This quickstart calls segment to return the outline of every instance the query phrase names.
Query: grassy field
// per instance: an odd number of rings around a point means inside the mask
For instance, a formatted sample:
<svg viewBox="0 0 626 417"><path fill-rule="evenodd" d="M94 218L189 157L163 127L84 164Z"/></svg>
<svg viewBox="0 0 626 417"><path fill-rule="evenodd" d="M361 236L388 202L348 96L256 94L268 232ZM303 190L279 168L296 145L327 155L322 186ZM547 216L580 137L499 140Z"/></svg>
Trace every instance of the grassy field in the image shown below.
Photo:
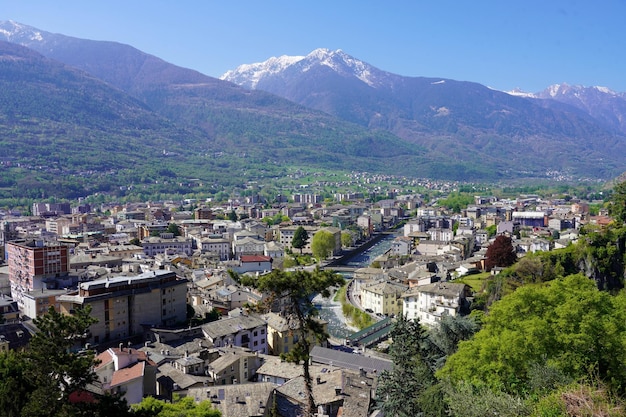
<svg viewBox="0 0 626 417"><path fill-rule="evenodd" d="M482 289L484 281L490 276L490 272L483 272L483 273L468 275L455 280L455 282L468 284L474 292L480 292Z"/></svg>

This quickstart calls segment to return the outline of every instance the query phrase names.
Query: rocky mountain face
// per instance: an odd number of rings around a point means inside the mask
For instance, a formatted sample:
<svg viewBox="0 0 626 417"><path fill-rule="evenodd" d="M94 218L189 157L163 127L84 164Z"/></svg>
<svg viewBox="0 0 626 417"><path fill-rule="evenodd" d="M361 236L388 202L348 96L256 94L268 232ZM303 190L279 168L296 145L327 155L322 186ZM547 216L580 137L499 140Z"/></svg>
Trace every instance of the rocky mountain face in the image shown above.
<svg viewBox="0 0 626 417"><path fill-rule="evenodd" d="M532 97L540 99L553 100L578 108L595 119L608 129L626 134L626 93L621 93L615 92L605 87L587 87L576 85L569 85L564 83L548 87L543 91L532 95Z"/></svg>
<svg viewBox="0 0 626 417"><path fill-rule="evenodd" d="M12 22L0 22L0 38L35 50L47 57L79 69L125 92L161 117L201 134L214 148L245 149L276 164L289 162L341 169L359 169L433 178L481 179L555 175L570 177L610 177L626 169L622 156L626 150L626 140L616 128L579 107L552 99L521 97L493 90L476 83L425 77L405 77L380 70L341 51L317 50L306 56L273 58L263 63L243 65L217 79L169 63L124 44L83 40L45 32Z"/></svg>

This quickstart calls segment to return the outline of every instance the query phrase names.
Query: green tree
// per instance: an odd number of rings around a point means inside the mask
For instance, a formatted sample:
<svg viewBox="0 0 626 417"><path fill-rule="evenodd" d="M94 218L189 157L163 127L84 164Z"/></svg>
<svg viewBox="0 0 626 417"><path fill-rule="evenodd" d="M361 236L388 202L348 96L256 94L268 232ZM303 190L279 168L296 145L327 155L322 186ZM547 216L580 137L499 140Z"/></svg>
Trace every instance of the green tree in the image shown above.
<svg viewBox="0 0 626 417"><path fill-rule="evenodd" d="M353 238L352 234L348 231L342 231L341 234L341 239L342 247L351 247L353 244Z"/></svg>
<svg viewBox="0 0 626 417"><path fill-rule="evenodd" d="M325 297L330 297L330 288L342 286L346 282L341 276L330 271L323 271L317 268L314 272L303 270L289 272L274 270L270 273L257 278L246 276L239 277L233 274L236 279L240 280L243 285L254 287L263 292L270 294L270 302L281 298L289 300L288 307L285 312L288 320L293 321L299 333L299 339L290 352L280 355L288 361L302 365L306 391L306 405L302 415L309 417L314 415L315 409L315 403L312 393L312 379L309 369L309 355L311 348L311 335L319 342L325 341L328 337L322 324L317 318L318 312L312 302L314 294L320 294Z"/></svg>
<svg viewBox="0 0 626 417"><path fill-rule="evenodd" d="M614 296L597 289L595 282L581 275L572 275L545 283L525 285L492 305L489 315L484 318L483 327L470 341L460 343L458 351L448 359L438 376L450 379L454 382L466 381L478 387L486 384L493 388L502 388L511 393L518 393L529 388L534 364L546 363L556 372L574 380L594 374L613 388L623 389L626 385L626 370L623 365L626 361L626 292Z"/></svg>
<svg viewBox="0 0 626 417"><path fill-rule="evenodd" d="M507 267L512 265L517 261L517 256L510 237L502 235L499 235L487 248L485 265L488 271L495 267Z"/></svg>
<svg viewBox="0 0 626 417"><path fill-rule="evenodd" d="M312 252L315 257L319 260L323 260L327 258L332 254L335 249L335 238L333 234L325 230L320 230L314 234L312 239L311 246Z"/></svg>
<svg viewBox="0 0 626 417"><path fill-rule="evenodd" d="M94 359L94 351L78 350L89 327L97 321L90 316L91 308L77 309L75 315L66 315L58 313L51 307L45 315L33 320L38 330L31 340L29 350L24 353L25 368L24 377L33 388L21 411L22 415L35 416L64 416L71 415L98 416L115 415L124 416L128 408L119 395L107 395L97 397L95 402L74 403L69 401L70 396L78 392L83 392L88 385L97 379L93 371Z"/></svg>
<svg viewBox="0 0 626 417"><path fill-rule="evenodd" d="M13 417L18 417L22 415L22 409L28 401L30 394L35 388L26 377L26 362L23 355L19 354L11 350L0 353L0 416Z"/></svg>
<svg viewBox="0 0 626 417"><path fill-rule="evenodd" d="M420 415L421 409L418 399L421 392L435 383L433 373L423 359L420 350L423 342L426 337L426 333L422 326L416 321L411 321L400 315L393 325L390 335L392 342L390 349L390 355L394 365L392 371L383 371L380 377L377 392L378 399L382 402L381 408L385 415L404 417L410 417Z"/></svg>
<svg viewBox="0 0 626 417"><path fill-rule="evenodd" d="M613 194L609 206L609 214L617 221L621 223L626 223L626 181L614 185Z"/></svg>
<svg viewBox="0 0 626 417"><path fill-rule="evenodd" d="M181 398L177 397L171 402L155 399L154 397L146 397L138 404L132 405L133 415L139 417L178 417L182 416L189 417L221 417L220 411L214 408L209 400L204 400L198 403L191 397L185 397Z"/></svg>
<svg viewBox="0 0 626 417"><path fill-rule="evenodd" d="M238 219L238 217L235 211L233 210L231 210L228 215L228 219L233 222L236 222Z"/></svg>
<svg viewBox="0 0 626 417"><path fill-rule="evenodd" d="M300 250L300 254L302 254L302 250L306 245L308 241L309 237L307 231L301 225L294 231L294 235L292 239L291 245L295 248Z"/></svg>
<svg viewBox="0 0 626 417"><path fill-rule="evenodd" d="M488 226L484 229L487 231L488 235L489 238L494 237L497 232L497 227L495 224L493 225Z"/></svg>
<svg viewBox="0 0 626 417"><path fill-rule="evenodd" d="M167 233L171 233L175 236L180 236L181 234L179 226L175 223L169 223L167 228L166 231Z"/></svg>

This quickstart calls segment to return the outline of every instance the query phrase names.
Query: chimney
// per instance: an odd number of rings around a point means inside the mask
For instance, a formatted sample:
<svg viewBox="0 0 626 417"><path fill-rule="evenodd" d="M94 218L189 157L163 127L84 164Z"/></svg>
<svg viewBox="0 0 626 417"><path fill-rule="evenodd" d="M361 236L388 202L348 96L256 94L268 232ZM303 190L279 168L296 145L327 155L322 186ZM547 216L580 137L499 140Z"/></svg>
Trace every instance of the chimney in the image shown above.
<svg viewBox="0 0 626 417"><path fill-rule="evenodd" d="M316 382L318 385L321 384L321 377L319 376L316 377Z"/></svg>
<svg viewBox="0 0 626 417"><path fill-rule="evenodd" d="M342 391L341 387L337 386L335 386L335 395L341 395Z"/></svg>
<svg viewBox="0 0 626 417"><path fill-rule="evenodd" d="M124 349L123 343L119 343L119 350L122 352Z"/></svg>

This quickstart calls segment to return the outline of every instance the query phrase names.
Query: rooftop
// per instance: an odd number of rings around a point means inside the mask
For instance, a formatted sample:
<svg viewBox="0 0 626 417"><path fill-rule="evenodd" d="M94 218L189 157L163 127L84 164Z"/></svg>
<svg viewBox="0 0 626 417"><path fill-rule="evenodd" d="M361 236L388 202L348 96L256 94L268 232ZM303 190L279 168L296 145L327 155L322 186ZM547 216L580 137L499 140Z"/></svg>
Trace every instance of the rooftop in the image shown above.
<svg viewBox="0 0 626 417"><path fill-rule="evenodd" d="M243 330L249 330L261 326L266 326L266 322L260 318L255 316L246 316L244 315L235 317L222 319L206 324L202 326L203 333L208 337L214 340L231 334L235 334Z"/></svg>

